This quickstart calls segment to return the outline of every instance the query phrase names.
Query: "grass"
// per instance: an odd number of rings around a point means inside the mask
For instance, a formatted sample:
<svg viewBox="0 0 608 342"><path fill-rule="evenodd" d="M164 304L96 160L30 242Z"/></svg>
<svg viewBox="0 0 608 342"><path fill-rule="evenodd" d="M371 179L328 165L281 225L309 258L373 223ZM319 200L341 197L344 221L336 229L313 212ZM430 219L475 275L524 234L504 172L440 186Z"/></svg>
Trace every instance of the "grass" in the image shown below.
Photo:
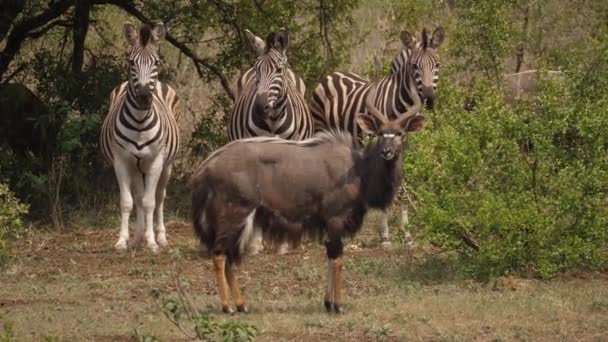
<svg viewBox="0 0 608 342"><path fill-rule="evenodd" d="M15 248L14 263L0 274L0 317L8 323L16 341L119 340L164 341L183 340L183 334L165 318L150 294L154 287L163 293L176 293L175 276L179 275L180 285L192 298L194 307L208 315L214 326L229 329L253 323L260 341L314 340L327 341L467 341L570 340L599 341L608 334L608 276L600 273L566 277L545 281L507 277L484 283L465 278L451 258L426 253L419 248L412 251L399 248L387 251L369 242L377 238L374 224L368 225L353 243L369 247L347 249L344 279L346 315L326 315L322 304L327 266L324 249L315 243L284 256L264 253L246 261L240 271L240 282L251 312L245 315L226 316L220 312L215 281L211 262L197 257L195 240L188 224L168 224L170 248L157 256L145 252L118 254L112 250L116 230L82 230L78 235L45 232L30 236Z"/></svg>

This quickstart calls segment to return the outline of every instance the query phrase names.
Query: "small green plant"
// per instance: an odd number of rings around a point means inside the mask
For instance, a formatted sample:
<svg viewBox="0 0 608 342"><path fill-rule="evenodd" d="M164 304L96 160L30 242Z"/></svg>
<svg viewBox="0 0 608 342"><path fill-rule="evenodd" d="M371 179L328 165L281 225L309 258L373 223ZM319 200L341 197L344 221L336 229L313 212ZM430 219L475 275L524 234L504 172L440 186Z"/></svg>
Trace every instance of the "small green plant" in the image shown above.
<svg viewBox="0 0 608 342"><path fill-rule="evenodd" d="M592 302L591 306L590 306L592 311L597 312L608 312L608 301L597 300Z"/></svg>
<svg viewBox="0 0 608 342"><path fill-rule="evenodd" d="M389 327L385 326L381 327L374 327L367 330L365 334L369 337L373 339L375 341L385 341L388 337L391 331Z"/></svg>
<svg viewBox="0 0 608 342"><path fill-rule="evenodd" d="M2 330L0 332L0 342L13 342L17 341L15 335L14 326L12 322L4 319L4 317L0 315L0 322Z"/></svg>
<svg viewBox="0 0 608 342"><path fill-rule="evenodd" d="M208 313L199 310L194 307L189 297L182 288L179 279L176 279L176 284L178 299L168 298L161 296L161 292L157 289L153 289L151 294L154 301L158 305L165 317L181 331L184 335L193 340L216 341L230 341L241 342L254 341L258 331L254 325L245 322L235 321L231 321L220 323L213 320Z"/></svg>
<svg viewBox="0 0 608 342"><path fill-rule="evenodd" d="M28 211L28 207L20 202L10 190L7 184L0 183L0 267L5 263L8 256L8 241L21 238L26 232L22 217Z"/></svg>

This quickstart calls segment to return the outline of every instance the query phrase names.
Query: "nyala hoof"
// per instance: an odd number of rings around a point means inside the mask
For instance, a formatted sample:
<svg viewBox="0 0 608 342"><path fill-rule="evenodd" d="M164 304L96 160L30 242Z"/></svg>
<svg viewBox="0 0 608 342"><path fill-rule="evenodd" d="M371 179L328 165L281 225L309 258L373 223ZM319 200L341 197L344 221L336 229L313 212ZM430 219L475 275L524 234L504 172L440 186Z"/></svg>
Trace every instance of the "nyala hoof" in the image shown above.
<svg viewBox="0 0 608 342"><path fill-rule="evenodd" d="M237 305L237 311L243 313L248 313L249 311L246 305L242 304L243 305Z"/></svg>
<svg viewBox="0 0 608 342"><path fill-rule="evenodd" d="M333 303L328 301L323 302L327 312L327 313L331 313L334 312L337 314L344 314L344 310L341 305L337 303Z"/></svg>
<svg viewBox="0 0 608 342"><path fill-rule="evenodd" d="M227 306L222 306L222 311L227 314L231 314L230 315L234 314L234 310L231 307Z"/></svg>

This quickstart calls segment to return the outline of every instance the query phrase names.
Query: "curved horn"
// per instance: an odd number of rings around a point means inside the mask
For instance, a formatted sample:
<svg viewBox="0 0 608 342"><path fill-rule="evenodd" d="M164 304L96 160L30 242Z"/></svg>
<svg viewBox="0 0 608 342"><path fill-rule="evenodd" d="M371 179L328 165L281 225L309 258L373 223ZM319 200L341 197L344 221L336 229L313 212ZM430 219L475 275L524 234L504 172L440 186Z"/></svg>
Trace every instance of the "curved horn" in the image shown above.
<svg viewBox="0 0 608 342"><path fill-rule="evenodd" d="M387 118L375 107L373 103L373 99L374 99L376 94L378 85L375 82L371 84L370 91L366 97L365 101L365 105L369 113L370 114L375 118L382 123L386 123L387 122Z"/></svg>
<svg viewBox="0 0 608 342"><path fill-rule="evenodd" d="M398 116L398 117L395 121L399 124L403 123L403 122L408 120L417 114L422 111L422 103L417 90L413 83L410 77L409 88L409 92L412 99L414 103L407 112L403 114Z"/></svg>

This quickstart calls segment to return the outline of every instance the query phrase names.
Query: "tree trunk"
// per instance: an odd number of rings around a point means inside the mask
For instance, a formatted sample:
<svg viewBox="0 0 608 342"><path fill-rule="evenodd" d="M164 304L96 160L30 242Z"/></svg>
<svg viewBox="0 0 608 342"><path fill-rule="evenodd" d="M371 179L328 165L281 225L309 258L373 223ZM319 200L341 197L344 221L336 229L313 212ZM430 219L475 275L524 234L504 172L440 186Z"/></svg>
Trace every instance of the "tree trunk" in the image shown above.
<svg viewBox="0 0 608 342"><path fill-rule="evenodd" d="M73 23L73 40L72 71L76 74L80 74L82 71L84 59L84 55L85 41L89 26L90 0L80 0L76 2Z"/></svg>

